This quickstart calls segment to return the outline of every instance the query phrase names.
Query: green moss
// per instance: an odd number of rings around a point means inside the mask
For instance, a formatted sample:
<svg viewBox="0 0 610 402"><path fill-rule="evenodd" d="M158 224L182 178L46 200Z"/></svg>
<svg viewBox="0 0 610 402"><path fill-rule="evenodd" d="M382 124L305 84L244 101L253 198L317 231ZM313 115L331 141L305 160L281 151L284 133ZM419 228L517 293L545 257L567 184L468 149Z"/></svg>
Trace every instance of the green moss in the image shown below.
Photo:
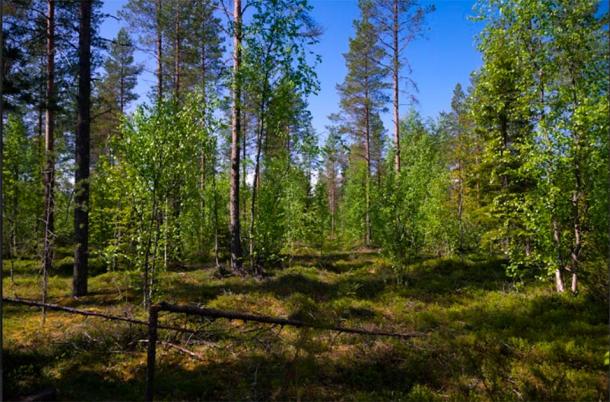
<svg viewBox="0 0 610 402"><path fill-rule="evenodd" d="M608 384L603 358L607 348L607 308L585 293L575 297L554 294L551 284L526 283L518 290L504 274L503 261L477 258L424 260L405 268L400 282L390 264L375 254L333 254L323 258L299 256L291 268L268 270L274 274L263 280L235 277L217 279L211 269L190 268L183 272L172 271L159 274L159 300L202 304L216 308L301 319L305 321L390 330L398 332L421 331L427 335L409 341L366 337L217 320L213 322L191 319L187 325L203 329L200 343L189 343L189 338L162 331L160 338L198 353L198 360L170 347L158 347L157 395L163 399L199 399L223 400L270 399L427 401L550 400L599 400ZM43 329L39 309L10 305L5 308L5 342L8 360L9 395L20 395L51 384L59 389L61 400L141 399L145 367L145 328L51 312ZM114 314L146 318L141 305L141 272L93 272L90 282L91 295L75 300L70 297L71 276L54 271L49 280L50 300L82 308L99 308ZM40 279L37 261L14 261L15 284L6 277L4 287L6 294L40 298ZM164 314L162 321L185 326L185 316ZM72 264L69 255L61 260L66 268Z"/></svg>

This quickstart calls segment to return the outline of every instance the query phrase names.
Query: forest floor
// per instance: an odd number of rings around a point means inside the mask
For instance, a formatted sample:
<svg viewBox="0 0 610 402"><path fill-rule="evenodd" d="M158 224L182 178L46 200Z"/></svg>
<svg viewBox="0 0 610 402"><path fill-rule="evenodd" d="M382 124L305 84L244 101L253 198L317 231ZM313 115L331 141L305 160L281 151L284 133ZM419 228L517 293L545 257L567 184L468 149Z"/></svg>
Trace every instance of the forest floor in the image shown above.
<svg viewBox="0 0 610 402"><path fill-rule="evenodd" d="M330 331L273 327L239 322L192 320L176 314L162 314L161 322L204 329L204 336L191 337L162 330L157 354L156 395L158 400L353 400L453 401L548 400L605 401L608 382L603 360L607 347L608 307L583 294L576 296L554 294L550 283L534 283L518 286L505 275L501 259L428 259L398 270L375 252L343 253L293 257L289 267L270 269L266 279L232 277L218 278L212 268L190 267L161 274L159 298L168 302L194 303L218 308L395 332L424 332L424 336L406 340L334 333ZM13 398L51 386L58 390L60 400L142 400L144 387L146 327L49 311L43 328L40 309L10 304L4 307L6 391ZM147 319L140 304L139 275L122 272L106 272L90 277L90 295L76 300L70 298L71 266L66 259L51 277L49 302ZM39 299L39 273L35 261L19 261L14 263L14 283L7 277L11 263L5 263L4 295ZM193 353L188 354L170 345L177 345Z"/></svg>

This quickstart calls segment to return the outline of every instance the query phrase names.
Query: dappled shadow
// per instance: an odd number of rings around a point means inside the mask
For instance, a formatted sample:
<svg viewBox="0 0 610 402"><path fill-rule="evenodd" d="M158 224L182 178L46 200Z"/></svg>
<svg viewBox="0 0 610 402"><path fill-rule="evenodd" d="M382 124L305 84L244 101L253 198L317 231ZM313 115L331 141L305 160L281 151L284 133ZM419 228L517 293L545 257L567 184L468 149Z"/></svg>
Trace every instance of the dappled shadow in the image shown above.
<svg viewBox="0 0 610 402"><path fill-rule="evenodd" d="M52 268L50 271L50 275L53 275L61 277L72 277L74 270L74 261L73 257L66 257L55 261L54 260ZM92 277L103 274L109 272L107 266L100 260L96 258L90 258L88 266L88 275Z"/></svg>
<svg viewBox="0 0 610 402"><path fill-rule="evenodd" d="M344 259L348 258L351 254L348 252L335 252L322 255L318 253L314 253L293 255L283 255L281 259L288 262L292 265L311 266L316 266L321 263L332 263Z"/></svg>
<svg viewBox="0 0 610 402"><path fill-rule="evenodd" d="M297 293L306 294L316 300L327 300L333 297L337 293L336 286L322 281L305 274L297 273L288 273L261 280L253 280L245 281L237 280L220 283L179 283L164 292L168 300L180 302L202 303L206 303L224 294L247 294L256 292L263 293L270 293L280 298L284 298Z"/></svg>
<svg viewBox="0 0 610 402"><path fill-rule="evenodd" d="M62 305L73 307L100 306L107 307L125 305L126 303L134 305L141 304L142 297L141 292L137 291L134 289L123 290L119 293L114 289L91 290L86 296L75 298L68 296L62 297L56 299L56 302Z"/></svg>
<svg viewBox="0 0 610 402"><path fill-rule="evenodd" d="M36 387L42 388L51 384L50 380L44 378L43 373L43 369L48 361L48 357L36 350L16 350L12 348L7 348L3 353L3 363L4 367L3 378L5 386L4 391L4 395L7 400L15 400L26 392L30 392Z"/></svg>
<svg viewBox="0 0 610 402"><path fill-rule="evenodd" d="M295 272L288 272L262 280L236 281L221 283L208 283L204 282L195 284L188 282L176 284L164 292L168 300L179 302L206 303L224 294L268 293L280 299L284 299L295 294L304 294L316 301L324 302L347 296L365 299L372 299L385 289L386 283L384 278L375 274L355 275L344 277L340 277L335 281L327 282L307 273Z"/></svg>
<svg viewBox="0 0 610 402"><path fill-rule="evenodd" d="M285 264L284 268L296 266L309 267L315 268L339 274L359 269L373 263L373 257L378 256L376 252L369 250L361 252L337 252L326 254L322 256L318 254L306 254L289 257L285 257L284 261L289 261Z"/></svg>
<svg viewBox="0 0 610 402"><path fill-rule="evenodd" d="M587 303L584 297L578 298L566 295L550 294L543 294L530 299L524 298L522 300L514 299L510 302L499 300L485 305L481 305L456 312L452 317L467 323L465 329L472 331L484 331L490 334L495 334L503 338L518 337L534 341L550 342L556 339L572 340L584 336L590 339L607 336L607 323L608 309L607 305Z"/></svg>
<svg viewBox="0 0 610 402"><path fill-rule="evenodd" d="M241 341L226 343L227 358L200 361L173 350L158 346L155 387L157 400L283 400L292 399L315 400L343 399L345 390L373 395L390 391L407 392L417 377L414 368L404 356L405 347L395 350L387 346L380 352L370 351L375 342L367 338L343 335L354 341L358 354L352 358L349 354L338 360L329 360L329 356L310 343L321 335L328 336L327 332L303 332L302 346L286 347L286 341L279 338L271 338L270 343L262 344L252 341L245 349ZM7 368L4 379L12 380L6 395L8 400L15 400L18 396L49 386L58 390L60 400L139 400L143 398L145 371L145 345L137 340L145 336L144 328L139 328L134 332L123 326L107 325L98 323L95 328L87 328L91 335L73 334L64 337L60 342L54 341L38 349L10 350L6 356ZM130 357L129 363L118 364L120 357ZM104 333L113 333L110 339L99 338ZM239 357L234 356L234 351L239 351Z"/></svg>
<svg viewBox="0 0 610 402"><path fill-rule="evenodd" d="M305 294L316 300L327 300L336 294L336 286L300 273L288 273L262 282L256 289L262 291L272 293L279 297L287 297L295 293L300 293Z"/></svg>
<svg viewBox="0 0 610 402"><path fill-rule="evenodd" d="M368 308L356 307L350 307L344 308L340 313L340 318L345 319L354 319L352 318L361 319L372 319L378 316L378 313L373 310Z"/></svg>
<svg viewBox="0 0 610 402"><path fill-rule="evenodd" d="M372 266L372 261L368 259L351 259L349 260L340 260L334 263L324 264L326 263L321 263L316 266L316 268L338 274L341 274L356 271L368 266Z"/></svg>
<svg viewBox="0 0 610 402"><path fill-rule="evenodd" d="M430 329L435 332L444 333L443 338L454 357L451 370L463 370L466 366L485 386L485 390L490 400L500 400L507 390L516 390L521 400L601 400L607 395L608 379L604 374L596 378L596 373L606 373L601 358L607 349L607 328L608 306L588 302L586 298L555 294L550 292L529 298L515 293L491 300L485 303L453 312L438 320L447 324L463 323L458 330L446 330L442 325ZM477 339L471 348L460 350L460 339ZM586 393L577 378L590 378ZM515 370L521 370L519 387L515 382Z"/></svg>
<svg viewBox="0 0 610 402"><path fill-rule="evenodd" d="M126 381L124 375L111 373L106 368L113 364L119 355L142 355L143 351L140 339L145 338L146 328L123 323L115 324L100 320L79 321L87 325L86 330L77 332L66 330L59 339L57 332L40 333L33 336L38 338L36 347L11 347L5 349L5 368L4 372L6 400L15 400L45 388L53 388L58 390L58 400L138 400L142 398L139 389L134 387L133 381ZM134 377L144 377L143 367L140 373L128 373Z"/></svg>
<svg viewBox="0 0 610 402"><path fill-rule="evenodd" d="M480 261L454 258L422 260L399 271L372 257L347 253L323 259L300 255L299 266L268 271L273 275L264 279L234 277L214 279L208 266L201 273L171 274L161 277L159 298L171 302L204 304L246 311L267 308L266 301L293 318L338 323L366 328L371 325L387 329L427 332L424 337L408 341L341 335L335 339L332 333L314 330L302 336L311 337L298 344L288 330L270 340L250 330L259 331L240 322L215 321L206 323L176 315L164 315L162 322L205 329L206 351L223 349L199 360L165 347L159 354L156 387L158 400L424 400L410 394L420 385L461 400L565 400L596 399L597 387L603 391L608 384L600 357L606 349L608 307L581 296L556 295L535 284L522 292L516 291L512 280L505 275L503 259ZM141 400L145 373L144 361L145 327L103 323L87 319L86 332L71 326L74 322L65 320L66 331L53 339L39 338L36 350L10 348L8 379L20 378L10 390L10 395L49 385L57 387L63 400ZM121 299L102 277L92 278L96 286L89 296L75 300L68 296L57 300L63 304L74 306L105 306L121 315L121 304L143 313L138 305L142 299L138 288L126 290ZM26 308L9 306L4 313L21 318ZM178 343L186 339L163 330L160 337ZM247 297L221 298L225 295L251 295Z"/></svg>
<svg viewBox="0 0 610 402"><path fill-rule="evenodd" d="M236 361L200 365L195 370L186 370L179 366L161 361L157 371L159 377L164 381L157 384L156 394L159 399L176 400L330 400L353 400L355 394L360 394L361 398L372 400L395 400L396 393L407 394L420 375L416 373L406 360L392 349L385 353L368 356L360 354L359 359L351 359L337 362L330 360L326 357L313 355L301 350L299 355L291 353L246 356Z"/></svg>
<svg viewBox="0 0 610 402"><path fill-rule="evenodd" d="M506 275L505 266L505 261L501 259L493 259L489 261L475 262L467 260L462 261L456 258L427 260L411 266L393 275L400 280L401 284L398 288L399 292L405 296L412 297L427 302L445 302L454 303L456 297L460 297L473 291L482 290L489 291L514 289L514 280Z"/></svg>

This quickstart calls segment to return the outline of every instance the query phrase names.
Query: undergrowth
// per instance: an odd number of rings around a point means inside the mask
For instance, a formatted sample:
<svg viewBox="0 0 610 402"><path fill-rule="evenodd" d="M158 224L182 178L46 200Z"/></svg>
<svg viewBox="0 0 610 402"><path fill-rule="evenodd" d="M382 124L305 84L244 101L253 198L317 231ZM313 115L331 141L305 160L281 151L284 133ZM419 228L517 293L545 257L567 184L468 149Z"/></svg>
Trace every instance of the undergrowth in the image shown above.
<svg viewBox="0 0 610 402"><path fill-rule="evenodd" d="M212 269L204 268L162 273L160 298L169 302L195 303L218 308L294 318L307 321L400 332L422 331L426 335L409 340L339 334L326 331L273 327L236 322L196 320L169 314L162 315L162 322L202 329L201 335L192 337L161 330L158 350L156 391L158 399L185 400L324 400L460 401L605 400L608 383L604 358L607 348L607 307L586 291L576 296L555 294L550 283L515 283L505 276L502 259L428 259L398 270L375 253L334 253L321 257L304 255L293 258L289 267L269 267L270 276L262 280L236 277L218 278ZM5 381L7 395L14 399L47 386L57 388L61 400L135 400L143 398L145 367L146 328L49 311L42 327L40 310L8 304L5 308ZM50 277L50 301L144 319L137 273L100 272L90 279L91 295L77 300L69 298L70 276L60 268ZM38 299L40 281L36 262L18 260L12 265L14 282L6 276L4 294ZM176 345L191 351L192 356L179 350Z"/></svg>

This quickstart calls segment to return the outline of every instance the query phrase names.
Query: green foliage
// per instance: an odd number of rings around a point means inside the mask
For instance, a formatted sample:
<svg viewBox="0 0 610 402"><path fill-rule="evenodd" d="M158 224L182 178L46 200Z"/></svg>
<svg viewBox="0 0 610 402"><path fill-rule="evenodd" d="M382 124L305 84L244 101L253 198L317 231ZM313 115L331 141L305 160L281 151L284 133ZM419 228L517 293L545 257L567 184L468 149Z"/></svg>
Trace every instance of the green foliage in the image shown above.
<svg viewBox="0 0 610 402"><path fill-rule="evenodd" d="M3 237L5 248L11 257L28 256L35 254L37 250L37 239L31 235L36 233L38 228L38 217L42 214L39 202L42 196L41 178L40 171L41 162L38 156L37 144L28 137L26 127L21 116L16 114L9 114L5 128L3 172L3 193L4 201L3 218L5 223Z"/></svg>
<svg viewBox="0 0 610 402"><path fill-rule="evenodd" d="M159 54L163 96L152 106L141 106L129 116L124 107L135 99L136 80L141 68L134 64L135 47L123 29L112 45L96 95L91 206L91 296L70 303L112 304L120 313L146 314L137 304L142 294L146 305L158 298L295 318L314 323L385 327L397 331L427 331L426 335L406 343L377 339L331 338L312 330L268 332L223 322L207 323L205 343L190 344L205 365L163 352L159 394L168 399L331 399L431 401L444 400L596 400L606 393L607 348L608 142L607 15L601 17L595 0L478 1L479 20L486 24L478 40L484 66L472 75L472 88L455 87L450 111L426 123L414 111L400 121L402 168L397 173L381 119L388 103L387 30L374 10L390 2L359 1L361 14L345 57L347 74L339 89L341 114L332 116L325 145L320 147L306 100L319 89L316 74L319 57L309 51L320 37L307 0L249 1L242 39L243 63L237 77L242 85L242 175L241 190L242 239L248 246L252 273L267 273L259 278L217 275L228 246L228 200L231 166L228 162L223 55L216 1L209 0L153 2L131 0L124 11L142 46L153 46L160 34L163 55ZM26 21L34 13L15 3L9 29L9 114L6 123L4 174L4 245L11 260L11 292L31 298L38 297L37 258L41 214L41 154L44 105L52 105L57 111L55 256L49 296L65 297L73 261L71 127L74 104L69 86L74 3L58 7L58 72L57 99L41 99L42 67L37 58L43 48L44 20ZM8 324L12 386L20 391L58 382L72 399L87 399L92 389L103 389L108 400L142 387L129 376L141 371L141 359L133 357L141 333L67 322L42 333L33 313L13 307ZM405 19L411 6L413 25L399 34L407 43L420 31L424 10L410 2L398 2ZM531 278L545 279L571 275L573 295L560 295ZM366 249L354 254L326 253L331 247ZM21 40L33 56L12 54ZM28 64L22 72L14 71L17 58ZM22 84L31 76L41 87Z"/></svg>
<svg viewBox="0 0 610 402"><path fill-rule="evenodd" d="M389 173L384 187L381 214L382 245L385 251L399 264L403 264L422 254L442 255L451 253L455 247L456 221L449 207L449 196L450 182L447 168L441 153L443 142L441 134L432 132L430 128L425 127L418 115L413 113L401 123L402 147L401 151L403 166L399 175ZM388 159L389 163L393 163L393 159ZM392 171L390 165L387 171Z"/></svg>
<svg viewBox="0 0 610 402"><path fill-rule="evenodd" d="M184 245L194 243L195 229L205 224L216 225L209 213L209 208L201 210L199 201L205 204L213 203L211 190L199 193L199 177L191 173L198 171L198 160L192 157L203 150L207 160L215 161L216 155L216 142L210 134L218 129L218 124L211 114L201 109L201 97L193 96L180 105L172 101L162 102L153 107L140 107L131 118L125 120L120 135L112 144L111 157L101 161L93 188L92 236L100 247L100 255L112 268L123 262L129 267L144 271L150 283L143 286L152 294L153 278L158 270L179 259ZM177 216L173 213L177 209L183 212Z"/></svg>
<svg viewBox="0 0 610 402"><path fill-rule="evenodd" d="M606 254L607 234L607 176L602 173L607 168L607 74L600 73L608 67L608 46L603 27L604 22L596 16L597 2L586 1L573 6L563 1L550 2L533 0L523 3L503 4L493 1L481 2L481 17L489 22L481 37L480 48L484 57L484 65L476 80L473 112L485 141L484 159L481 168L489 183L487 202L495 223L490 237L497 241L497 247L509 255L511 272L516 275L536 274L544 277L555 272L576 274L583 262Z"/></svg>
<svg viewBox="0 0 610 402"><path fill-rule="evenodd" d="M361 158L356 156L353 147L350 153L349 165L345 171L345 181L342 190L342 203L340 211L340 228L342 231L342 239L345 244L363 244L366 232L365 219L367 210L366 199L366 192L367 170L365 161Z"/></svg>
<svg viewBox="0 0 610 402"><path fill-rule="evenodd" d="M371 246L374 239L373 227L376 193L379 189L381 178L381 162L383 151L383 136L384 128L378 113L386 110L388 98L386 91L389 87L387 80L390 71L381 60L386 56L381 44L379 31L373 22L373 3L366 1L359 1L359 7L362 17L354 22L355 36L350 39L349 50L344 56L348 73L343 82L336 87L340 97L340 106L343 113L340 118L342 125L341 130L351 135L353 141L349 157L349 167L345 171L347 177L345 181L345 202L349 208L344 214L350 241L362 239L362 244L367 247ZM373 173L377 179L373 184ZM359 217L362 224L356 223Z"/></svg>
<svg viewBox="0 0 610 402"><path fill-rule="evenodd" d="M320 58L310 51L310 47L318 42L319 31L310 14L312 8L306 0L275 0L270 2L258 1L251 3L253 14L244 27L243 60L240 76L245 94L244 98L245 121L251 122L243 135L253 142L250 158L244 161L244 180L248 175L247 168L252 167L252 185L242 184L241 192L248 219L244 232L250 255L251 268L253 272L260 272L265 263L277 261L285 251L291 251L308 239L310 222L302 217L308 215L312 195L311 180L317 155L316 137L311 124L311 115L307 108L306 97L318 90L318 84L315 68ZM248 144L244 143L244 157L248 150Z"/></svg>

